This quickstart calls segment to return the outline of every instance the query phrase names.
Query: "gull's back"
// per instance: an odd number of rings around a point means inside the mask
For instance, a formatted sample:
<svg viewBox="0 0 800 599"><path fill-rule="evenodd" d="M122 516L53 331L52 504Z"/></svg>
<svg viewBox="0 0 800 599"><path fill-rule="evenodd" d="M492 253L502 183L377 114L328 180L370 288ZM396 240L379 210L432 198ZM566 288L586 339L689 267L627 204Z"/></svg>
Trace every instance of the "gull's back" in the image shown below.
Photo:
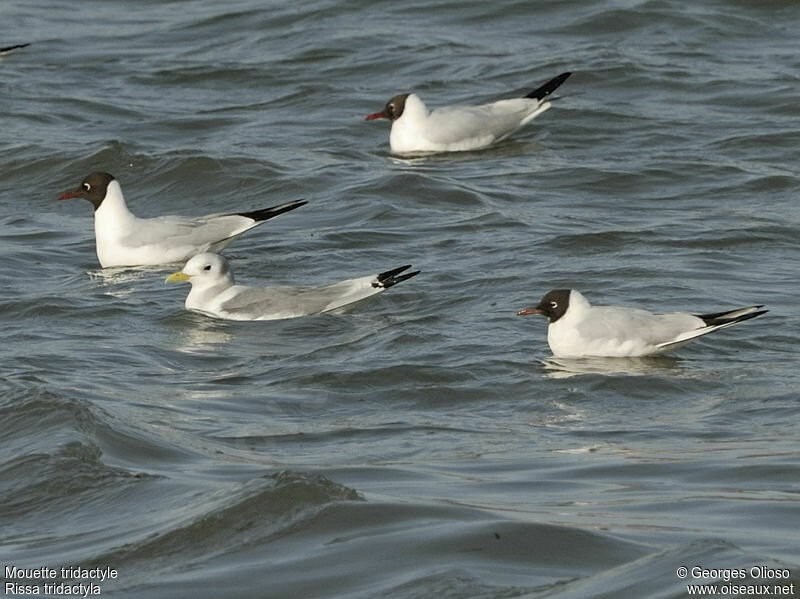
<svg viewBox="0 0 800 599"><path fill-rule="evenodd" d="M375 274L317 287L305 286L299 287L287 286L251 287L236 285L229 289L219 298L218 309L223 317L238 320L267 320L287 318L324 313L339 309L381 292L384 288L373 286Z"/></svg>

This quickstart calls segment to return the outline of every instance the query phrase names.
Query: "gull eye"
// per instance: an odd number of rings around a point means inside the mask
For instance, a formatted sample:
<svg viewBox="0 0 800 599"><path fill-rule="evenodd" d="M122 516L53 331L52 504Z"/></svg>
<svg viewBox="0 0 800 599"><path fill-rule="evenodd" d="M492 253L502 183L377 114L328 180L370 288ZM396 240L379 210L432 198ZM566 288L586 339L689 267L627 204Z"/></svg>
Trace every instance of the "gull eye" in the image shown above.
<svg viewBox="0 0 800 599"><path fill-rule="evenodd" d="M91 190L91 186L88 182L84 182L82 185L82 186L86 191L90 191Z"/></svg>
<svg viewBox="0 0 800 599"><path fill-rule="evenodd" d="M558 307L558 303L554 301L551 301L549 304L550 308L554 309Z"/></svg>
<svg viewBox="0 0 800 599"><path fill-rule="evenodd" d="M204 272L205 271L209 271L211 270L211 266L212 265L208 264L203 267Z"/></svg>

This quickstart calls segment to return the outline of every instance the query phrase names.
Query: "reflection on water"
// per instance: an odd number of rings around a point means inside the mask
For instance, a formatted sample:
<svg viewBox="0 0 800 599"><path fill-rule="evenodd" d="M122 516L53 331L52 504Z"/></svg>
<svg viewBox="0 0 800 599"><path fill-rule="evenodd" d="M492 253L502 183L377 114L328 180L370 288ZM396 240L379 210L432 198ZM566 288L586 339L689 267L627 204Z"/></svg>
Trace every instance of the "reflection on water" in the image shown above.
<svg viewBox="0 0 800 599"><path fill-rule="evenodd" d="M90 278L100 281L106 284L115 284L126 283L140 280L144 278L161 277L163 273L175 271L175 265L160 265L156 266L120 267L104 268L86 272Z"/></svg>
<svg viewBox="0 0 800 599"><path fill-rule="evenodd" d="M680 375L684 372L679 358L665 356L653 356L651 357L629 358L612 358L598 357L576 358L547 358L541 362L545 370L545 376L549 378L560 379L589 374L620 374L636 376L658 374Z"/></svg>
<svg viewBox="0 0 800 599"><path fill-rule="evenodd" d="M431 157L435 155L435 153L417 153L402 156L398 155L387 155L390 161L395 164L405 166L411 166L423 164Z"/></svg>
<svg viewBox="0 0 800 599"><path fill-rule="evenodd" d="M209 318L203 315L191 312L182 312L178 318L180 322L176 324L179 334L171 338L174 343L173 349L181 353L194 354L199 354L217 351L220 346L227 344L233 339L233 335L229 332L230 328L226 322Z"/></svg>
<svg viewBox="0 0 800 599"><path fill-rule="evenodd" d="M117 298L122 298L130 296L137 289L136 284L143 280L164 278L164 273L174 271L173 265L159 266L123 267L99 269L86 272L92 281L97 281L110 288L104 294ZM123 285L125 287L111 288Z"/></svg>
<svg viewBox="0 0 800 599"><path fill-rule="evenodd" d="M445 152L418 152L400 155L387 153L386 156L393 164L407 166L417 166L429 164L444 163L469 162L491 158L514 156L523 156L532 152L541 151L544 146L539 141L530 140L507 140L496 145L478 150Z"/></svg>

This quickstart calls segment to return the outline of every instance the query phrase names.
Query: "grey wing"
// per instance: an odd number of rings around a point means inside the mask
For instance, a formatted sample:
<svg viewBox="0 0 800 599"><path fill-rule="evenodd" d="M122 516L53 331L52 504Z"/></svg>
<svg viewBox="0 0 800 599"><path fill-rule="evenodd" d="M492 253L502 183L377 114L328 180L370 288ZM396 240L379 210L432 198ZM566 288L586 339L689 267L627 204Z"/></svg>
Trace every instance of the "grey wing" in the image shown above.
<svg viewBox="0 0 800 599"><path fill-rule="evenodd" d="M453 106L436 109L429 116L430 129L426 132L426 136L432 142L444 144L457 143L466 139L487 138L496 140L508 135L517 129L525 116L530 111L527 105L532 103L529 99L517 101L504 101L493 104L474 106Z"/></svg>
<svg viewBox="0 0 800 599"><path fill-rule="evenodd" d="M164 216L147 219L140 219L135 231L125 238L124 242L127 246L134 247L146 245L168 244L172 246L195 246L200 247L227 239L243 232L252 226L254 220L237 215L210 215L205 217L196 218L179 216Z"/></svg>
<svg viewBox="0 0 800 599"><path fill-rule="evenodd" d="M584 320L578 327L582 336L591 339L596 339L600 338L617 340L621 343L631 341L653 345L672 341L681 333L704 326L701 320L687 313L654 314L647 311L631 308L597 306L592 308L592 318Z"/></svg>
<svg viewBox="0 0 800 599"><path fill-rule="evenodd" d="M236 295L225 301L220 305L220 309L234 316L250 319L288 318L322 312L325 306L323 299L315 296L308 287L284 287L276 286L267 288L247 287L242 287Z"/></svg>
<svg viewBox="0 0 800 599"><path fill-rule="evenodd" d="M383 287L372 285L376 280L376 274L317 287L300 287L278 286L262 288L237 286L237 293L221 304L220 308L236 318L251 319L288 318L322 313L338 309L383 291Z"/></svg>

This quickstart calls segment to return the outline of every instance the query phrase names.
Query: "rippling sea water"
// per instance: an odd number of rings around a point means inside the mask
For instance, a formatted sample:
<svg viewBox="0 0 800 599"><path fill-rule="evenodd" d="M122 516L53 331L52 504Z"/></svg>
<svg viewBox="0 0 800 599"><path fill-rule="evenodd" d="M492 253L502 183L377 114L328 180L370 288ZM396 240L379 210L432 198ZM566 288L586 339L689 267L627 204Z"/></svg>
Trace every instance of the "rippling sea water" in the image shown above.
<svg viewBox="0 0 800 599"><path fill-rule="evenodd" d="M5 0L0 6L0 45L33 44L1 59L0 214L2 344L0 367L0 567L114 567L119 577L100 584L103 597L493 597L686 597L688 583L714 580L677 577L678 567L787 569L800 597L799 554L798 325L800 89L796 2L583 0L551 2L329 1L311 3ZM108 170L120 180L132 210L141 215L250 210L304 197L309 204L246 235L227 251L241 282L311 283L348 278L411 262L424 273L348 314L259 323L218 322L182 310L187 288L162 283L172 268L102 272L96 262L90 204L55 200L92 170ZM648 360L555 361L549 356L545 321L514 316L550 288L576 287L596 302L703 312L766 303L769 315L695 342L674 356ZM573 71L553 108L506 142L486 151L407 161L389 156L387 123L362 121L395 94L414 89L430 106L490 100L529 90L564 70Z"/></svg>

